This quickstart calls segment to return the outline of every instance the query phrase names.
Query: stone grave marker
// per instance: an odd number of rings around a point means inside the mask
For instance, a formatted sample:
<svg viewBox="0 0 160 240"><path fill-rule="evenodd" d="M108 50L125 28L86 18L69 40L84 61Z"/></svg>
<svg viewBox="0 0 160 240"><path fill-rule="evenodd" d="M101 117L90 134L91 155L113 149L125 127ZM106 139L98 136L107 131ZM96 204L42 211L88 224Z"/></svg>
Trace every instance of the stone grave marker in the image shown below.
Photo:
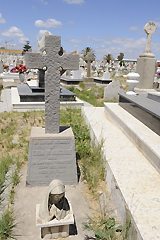
<svg viewBox="0 0 160 240"><path fill-rule="evenodd" d="M78 60L78 54L65 54L60 57L59 53L61 46L61 42L60 37L56 36L49 35L45 35L41 41L40 47L41 53L26 53L25 56L26 66L29 68L42 69L47 69L45 73L45 133L59 133L59 120L60 100L60 73L61 69L68 70L75 70L79 67Z"/></svg>
<svg viewBox="0 0 160 240"><path fill-rule="evenodd" d="M75 154L75 142L73 133L71 127L60 127L60 71L65 70L74 70L78 69L79 65L79 56L76 54L65 54L63 55L59 54L61 47L61 40L59 36L48 35L44 35L39 45L41 53L25 53L25 61L27 68L46 69L45 74L45 128L40 128L36 127L32 128L29 147L29 159L27 180L27 184L34 185L48 185L53 179L57 178L61 180L66 184L73 184L77 183L76 159Z"/></svg>
<svg viewBox="0 0 160 240"><path fill-rule="evenodd" d="M104 100L107 101L118 101L119 98L118 93L120 89L120 84L118 80L115 80L111 82L104 88Z"/></svg>
<svg viewBox="0 0 160 240"><path fill-rule="evenodd" d="M139 83L137 86L138 88L143 89L152 89L153 87L153 85L155 74L156 60L154 55L151 50L151 39L152 35L156 30L157 27L155 23L153 22L149 22L144 26L144 30L147 35L146 44L145 50L143 54L141 54L137 60L137 65L136 72L139 73L140 77Z"/></svg>

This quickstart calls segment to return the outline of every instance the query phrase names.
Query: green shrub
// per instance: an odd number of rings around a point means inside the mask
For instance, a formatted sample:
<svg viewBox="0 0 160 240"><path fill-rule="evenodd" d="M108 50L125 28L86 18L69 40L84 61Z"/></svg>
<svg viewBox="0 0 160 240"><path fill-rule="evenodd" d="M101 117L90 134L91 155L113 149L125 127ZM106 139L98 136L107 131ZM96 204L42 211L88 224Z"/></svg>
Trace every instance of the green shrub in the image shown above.
<svg viewBox="0 0 160 240"><path fill-rule="evenodd" d="M98 240L116 240L120 239L120 237L122 230L122 226L116 223L116 222L115 218L111 217L106 217L104 218L96 218L94 219L90 218L88 222L84 225L85 227L86 228L92 231L95 235L95 239Z"/></svg>

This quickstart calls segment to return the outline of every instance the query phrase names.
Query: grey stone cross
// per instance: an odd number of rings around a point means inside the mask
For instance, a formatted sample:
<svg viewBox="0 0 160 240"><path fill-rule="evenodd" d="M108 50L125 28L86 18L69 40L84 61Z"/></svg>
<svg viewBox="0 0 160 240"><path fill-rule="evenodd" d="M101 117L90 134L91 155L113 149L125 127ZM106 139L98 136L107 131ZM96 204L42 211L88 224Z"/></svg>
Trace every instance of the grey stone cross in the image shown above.
<svg viewBox="0 0 160 240"><path fill-rule="evenodd" d="M61 38L58 36L48 35L44 35L40 43L40 47L41 53L25 53L25 59L26 67L34 69L47 69L45 73L45 133L59 133L60 117L60 72L63 68L63 70L77 70L79 67L79 56L76 54L63 54L61 57L59 52L61 47Z"/></svg>

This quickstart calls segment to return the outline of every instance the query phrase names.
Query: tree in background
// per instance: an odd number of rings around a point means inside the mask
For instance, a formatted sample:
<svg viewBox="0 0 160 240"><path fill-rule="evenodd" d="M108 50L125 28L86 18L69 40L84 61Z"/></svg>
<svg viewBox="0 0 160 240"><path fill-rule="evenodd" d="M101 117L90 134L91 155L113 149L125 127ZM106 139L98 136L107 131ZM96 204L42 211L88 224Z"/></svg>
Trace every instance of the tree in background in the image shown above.
<svg viewBox="0 0 160 240"><path fill-rule="evenodd" d="M104 57L104 61L105 61L109 64L113 61L113 57L112 54L108 53L110 54L105 55Z"/></svg>
<svg viewBox="0 0 160 240"><path fill-rule="evenodd" d="M22 54L25 54L25 52L32 51L32 47L30 46L30 42L28 41L27 40L25 45L24 45Z"/></svg>
<svg viewBox="0 0 160 240"><path fill-rule="evenodd" d="M117 57L117 58L119 62L120 67L121 66L125 66L125 63L123 59L124 57L124 53L120 53Z"/></svg>
<svg viewBox="0 0 160 240"><path fill-rule="evenodd" d="M87 77L91 77L91 64L94 60L95 62L95 57L96 59L94 51L91 49L93 48L87 47L86 48L82 50L82 58L87 64Z"/></svg>

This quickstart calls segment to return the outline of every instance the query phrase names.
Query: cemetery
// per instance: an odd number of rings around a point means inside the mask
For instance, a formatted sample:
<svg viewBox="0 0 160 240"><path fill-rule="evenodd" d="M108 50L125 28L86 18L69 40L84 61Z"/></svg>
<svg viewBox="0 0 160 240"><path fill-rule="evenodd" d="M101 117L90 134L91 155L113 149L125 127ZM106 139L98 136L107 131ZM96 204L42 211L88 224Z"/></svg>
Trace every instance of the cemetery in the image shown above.
<svg viewBox="0 0 160 240"><path fill-rule="evenodd" d="M139 56L135 65L121 66L120 61L97 63L91 48L87 47L80 56L77 52L67 53L62 51L61 36L54 36L48 32L44 33L38 43L38 52L26 51L23 57L23 61L26 71L4 72L4 66L0 66L1 93L0 112L1 132L0 189L0 239L34 240L44 239L111 240L153 240L160 239L160 138L160 93L159 82L158 67L156 70L156 59L151 50L151 37L156 30L156 23L148 22L144 27L146 38L146 44L144 52Z"/></svg>

